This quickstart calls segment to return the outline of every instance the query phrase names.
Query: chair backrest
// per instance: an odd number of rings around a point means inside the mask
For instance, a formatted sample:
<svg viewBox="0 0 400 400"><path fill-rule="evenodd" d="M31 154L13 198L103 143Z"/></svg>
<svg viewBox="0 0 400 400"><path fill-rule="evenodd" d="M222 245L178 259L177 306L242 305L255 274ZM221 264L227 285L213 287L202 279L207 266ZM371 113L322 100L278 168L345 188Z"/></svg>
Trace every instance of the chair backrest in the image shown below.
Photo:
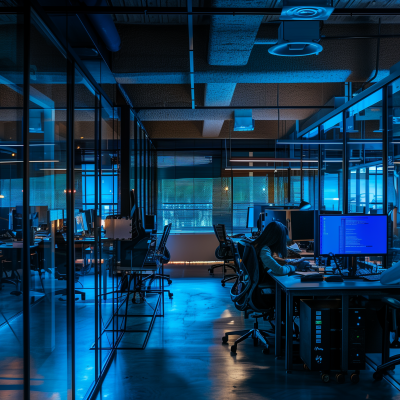
<svg viewBox="0 0 400 400"><path fill-rule="evenodd" d="M265 274L268 274L260 264L258 258L255 248L248 242L242 241L237 244L237 250L240 257L239 278L232 288L231 293L231 298L234 302L236 308L242 311L249 309L258 312L263 312L270 309L273 307L274 301L274 295L267 301L265 295L262 295L262 289L258 287L260 283L263 283L263 288L265 284ZM271 302L270 306L266 307L266 302Z"/></svg>
<svg viewBox="0 0 400 400"><path fill-rule="evenodd" d="M163 234L160 240L159 247L158 245L158 250L159 254L164 254L167 241L172 227L172 223L169 224L164 226Z"/></svg>
<svg viewBox="0 0 400 400"><path fill-rule="evenodd" d="M239 257L239 277L231 289L231 300L235 303L235 307L240 310L243 311L249 308L253 292L259 283L259 267L257 255L254 247L249 243L243 242L239 242L236 247Z"/></svg>
<svg viewBox="0 0 400 400"><path fill-rule="evenodd" d="M225 246L229 244L230 246L231 241L227 236L226 229L224 224L216 224L218 225L213 225L215 234L220 244L220 245Z"/></svg>

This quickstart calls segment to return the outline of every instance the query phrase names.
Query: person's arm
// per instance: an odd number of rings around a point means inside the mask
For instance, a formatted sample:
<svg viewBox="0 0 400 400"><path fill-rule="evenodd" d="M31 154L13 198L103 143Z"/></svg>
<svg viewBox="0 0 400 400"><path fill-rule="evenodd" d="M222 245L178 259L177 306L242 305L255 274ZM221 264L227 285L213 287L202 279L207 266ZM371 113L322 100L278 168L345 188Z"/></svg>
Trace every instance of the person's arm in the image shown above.
<svg viewBox="0 0 400 400"><path fill-rule="evenodd" d="M295 271L295 267L291 265L281 265L272 257L270 249L263 247L260 252L260 258L264 266L267 270L271 269L274 274L277 275L287 275L290 273Z"/></svg>

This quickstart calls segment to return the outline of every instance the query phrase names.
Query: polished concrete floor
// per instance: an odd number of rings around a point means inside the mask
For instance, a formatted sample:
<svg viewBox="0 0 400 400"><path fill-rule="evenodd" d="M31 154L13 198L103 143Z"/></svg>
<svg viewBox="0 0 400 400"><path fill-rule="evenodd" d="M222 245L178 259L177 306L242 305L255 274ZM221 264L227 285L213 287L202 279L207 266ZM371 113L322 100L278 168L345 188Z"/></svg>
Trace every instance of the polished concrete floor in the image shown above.
<svg viewBox="0 0 400 400"><path fill-rule="evenodd" d="M43 283L47 296L31 307L30 343L31 347L31 400L67 400L67 347L66 324L67 317L66 302L59 300L64 297L60 295L53 296L52 291L66 288L66 282L55 280L47 276ZM5 284L0 292L0 400L21 400L23 395L23 326L22 314L15 318L11 318L17 313L22 311L22 296L14 296L9 293L15 288L11 285ZM84 288L77 284L77 288L86 293L86 300L76 300L76 399L83 399L95 378L95 352L90 349L95 340L95 314L94 287L94 274L80 278ZM112 298L102 302L102 324L112 316ZM38 277L34 276L32 287L41 289L41 285L38 281ZM107 281L109 289L113 285L110 277ZM107 355L108 351L102 351L103 360ZM38 300L39 296L35 296L31 301Z"/></svg>
<svg viewBox="0 0 400 400"><path fill-rule="evenodd" d="M284 360L276 360L273 354L263 355L260 347L254 347L251 340L239 345L236 357L231 355L229 346L221 345L221 338L225 331L237 330L251 327L253 320L245 320L242 314L234 308L229 296L229 288L222 288L218 277L211 278L207 274L207 267L191 266L171 268L173 280L171 288L174 294L173 300L166 300L166 317L157 319L148 345L145 350L119 350L107 374L97 400L116 399L120 400L137 399L186 399L190 400L201 399L281 399L311 400L322 399L363 399L400 400L400 392L386 381L373 382L371 369L361 372L360 383L355 385L350 383L349 378L345 384L337 384L334 380L325 385L320 379L318 373L304 371L299 364L292 374L285 374Z"/></svg>

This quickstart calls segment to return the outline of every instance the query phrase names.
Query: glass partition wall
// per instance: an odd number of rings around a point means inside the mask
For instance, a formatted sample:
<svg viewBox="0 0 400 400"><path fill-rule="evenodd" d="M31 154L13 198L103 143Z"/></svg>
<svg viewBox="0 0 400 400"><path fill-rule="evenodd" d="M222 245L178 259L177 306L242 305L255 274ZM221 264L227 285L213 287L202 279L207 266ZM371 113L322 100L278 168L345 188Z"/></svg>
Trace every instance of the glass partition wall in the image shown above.
<svg viewBox="0 0 400 400"><path fill-rule="evenodd" d="M111 270L116 256L114 247L104 231L105 218L121 214L121 110L113 105L98 83L87 72L79 59L66 51L66 44L46 16L39 16L40 11L27 6L18 14L2 15L0 23L0 184L0 375L1 381L0 398L15 400L35 398L68 400L93 398L122 336L122 331L112 318L121 304L116 292L119 281ZM146 212L155 212L155 151L145 131L131 111L131 126L137 125L139 129L130 129L132 148L130 156L130 187L136 188L141 177L147 182L141 185L139 207L146 207Z"/></svg>
<svg viewBox="0 0 400 400"><path fill-rule="evenodd" d="M369 261L385 265L389 267L400 260L399 220L398 213L399 202L400 128L400 80L395 73L375 84L363 92L355 94L350 101L298 134L297 142L307 144L319 151L319 180L321 187L319 212L338 211L347 214L370 214L375 215L388 214L388 257L369 257Z"/></svg>

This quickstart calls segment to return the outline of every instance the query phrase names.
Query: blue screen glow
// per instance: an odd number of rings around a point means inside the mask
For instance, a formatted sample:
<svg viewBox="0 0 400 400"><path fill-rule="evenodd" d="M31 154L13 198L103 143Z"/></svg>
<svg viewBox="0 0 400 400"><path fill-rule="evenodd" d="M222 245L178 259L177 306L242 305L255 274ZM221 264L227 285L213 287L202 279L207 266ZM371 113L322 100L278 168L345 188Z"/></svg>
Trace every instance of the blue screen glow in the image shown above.
<svg viewBox="0 0 400 400"><path fill-rule="evenodd" d="M335 215L320 215L320 255L326 255L332 252L334 255L379 255L387 253L387 215L361 215L357 216Z"/></svg>

